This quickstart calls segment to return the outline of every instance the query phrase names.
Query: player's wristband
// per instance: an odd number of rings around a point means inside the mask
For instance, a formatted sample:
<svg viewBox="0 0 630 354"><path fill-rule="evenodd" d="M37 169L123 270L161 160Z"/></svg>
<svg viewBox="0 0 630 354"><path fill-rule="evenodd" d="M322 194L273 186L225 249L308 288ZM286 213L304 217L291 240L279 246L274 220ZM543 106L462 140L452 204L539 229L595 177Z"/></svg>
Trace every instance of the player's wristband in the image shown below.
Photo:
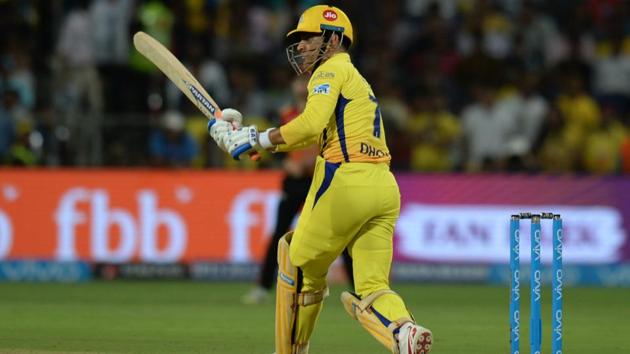
<svg viewBox="0 0 630 354"><path fill-rule="evenodd" d="M275 147L275 143L274 145L270 140L269 136L269 132L276 128L270 128L265 131L260 133L259 132L258 143L264 150L269 149Z"/></svg>

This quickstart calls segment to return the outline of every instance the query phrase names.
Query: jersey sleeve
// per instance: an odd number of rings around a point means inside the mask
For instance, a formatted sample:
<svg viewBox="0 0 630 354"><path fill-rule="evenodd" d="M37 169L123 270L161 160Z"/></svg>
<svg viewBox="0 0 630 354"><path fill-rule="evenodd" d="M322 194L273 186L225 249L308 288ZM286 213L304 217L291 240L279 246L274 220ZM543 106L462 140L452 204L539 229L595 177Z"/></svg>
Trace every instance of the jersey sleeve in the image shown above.
<svg viewBox="0 0 630 354"><path fill-rule="evenodd" d="M286 144L282 144L276 145L275 149L273 150L274 154L276 152L288 152L307 148L312 145L313 145L317 143L317 137L312 137L312 138L298 142L292 145Z"/></svg>
<svg viewBox="0 0 630 354"><path fill-rule="evenodd" d="M323 65L315 71L308 85L308 89L309 93L304 111L297 117L290 122L280 127L281 134L287 145L294 145L302 141L315 139L325 128L334 112L344 79L343 71L336 69L336 65Z"/></svg>

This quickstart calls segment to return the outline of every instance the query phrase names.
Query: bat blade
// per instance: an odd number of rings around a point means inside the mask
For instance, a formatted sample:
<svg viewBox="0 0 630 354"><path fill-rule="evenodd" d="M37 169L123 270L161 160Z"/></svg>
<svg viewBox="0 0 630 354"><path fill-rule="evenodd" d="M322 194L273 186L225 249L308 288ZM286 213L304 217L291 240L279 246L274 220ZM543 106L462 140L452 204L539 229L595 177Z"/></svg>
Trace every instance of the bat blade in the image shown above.
<svg viewBox="0 0 630 354"><path fill-rule="evenodd" d="M204 115L210 119L215 118L220 118L221 111L218 105L197 80L189 71L170 51L154 38L141 31L134 35L133 40L135 48L144 56L155 65L173 82Z"/></svg>
<svg viewBox="0 0 630 354"><path fill-rule="evenodd" d="M144 32L140 31L133 35L134 46L139 52L160 69L186 96L208 119L221 118L221 110L218 105L198 81L182 63L164 46L158 41ZM252 152L249 157L253 160L259 160L260 156L257 152Z"/></svg>

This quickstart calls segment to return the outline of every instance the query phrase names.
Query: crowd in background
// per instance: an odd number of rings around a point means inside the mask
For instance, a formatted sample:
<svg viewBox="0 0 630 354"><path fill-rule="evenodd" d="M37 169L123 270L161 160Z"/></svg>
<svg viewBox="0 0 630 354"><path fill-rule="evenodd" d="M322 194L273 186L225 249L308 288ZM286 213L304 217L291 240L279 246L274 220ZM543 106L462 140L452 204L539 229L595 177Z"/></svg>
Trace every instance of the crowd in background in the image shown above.
<svg viewBox="0 0 630 354"><path fill-rule="evenodd" d="M378 97L395 169L428 172L485 171L616 174L630 173L630 0L558 0L554 1L500 0L403 0L397 1L351 0L327 2L345 9L356 29L356 40L350 54ZM283 39L305 8L320 1L245 0L77 0L69 1L0 0L0 164L18 166L158 166L255 168L251 162L233 162L208 141L206 120L162 74L131 47L132 33L142 29L170 48L188 67L221 106L238 108L247 121L262 128L278 125L281 110L292 104L291 85L294 74L286 60ZM256 167L278 166L271 156Z"/></svg>

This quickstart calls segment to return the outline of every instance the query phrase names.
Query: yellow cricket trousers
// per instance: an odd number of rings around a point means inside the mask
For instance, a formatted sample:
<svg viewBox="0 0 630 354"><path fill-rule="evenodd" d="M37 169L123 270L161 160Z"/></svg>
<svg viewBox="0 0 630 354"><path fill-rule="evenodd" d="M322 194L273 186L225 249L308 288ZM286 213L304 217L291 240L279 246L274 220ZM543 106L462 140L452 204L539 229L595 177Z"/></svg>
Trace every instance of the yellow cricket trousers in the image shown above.
<svg viewBox="0 0 630 354"><path fill-rule="evenodd" d="M301 293L325 289L327 272L332 263L347 246L353 261L356 294L362 298L378 290L389 289L389 276L393 252L393 237L394 227L400 211L400 192L396 181L387 164L359 163L347 163L335 164L327 162L322 158L318 157L311 186L290 245L290 257L292 264L299 268L302 274ZM373 308L385 326L391 321L410 316L401 298L393 294L387 294L376 299ZM302 307L298 316L296 335L299 343L307 341L311 334L319 313L321 306Z"/></svg>

